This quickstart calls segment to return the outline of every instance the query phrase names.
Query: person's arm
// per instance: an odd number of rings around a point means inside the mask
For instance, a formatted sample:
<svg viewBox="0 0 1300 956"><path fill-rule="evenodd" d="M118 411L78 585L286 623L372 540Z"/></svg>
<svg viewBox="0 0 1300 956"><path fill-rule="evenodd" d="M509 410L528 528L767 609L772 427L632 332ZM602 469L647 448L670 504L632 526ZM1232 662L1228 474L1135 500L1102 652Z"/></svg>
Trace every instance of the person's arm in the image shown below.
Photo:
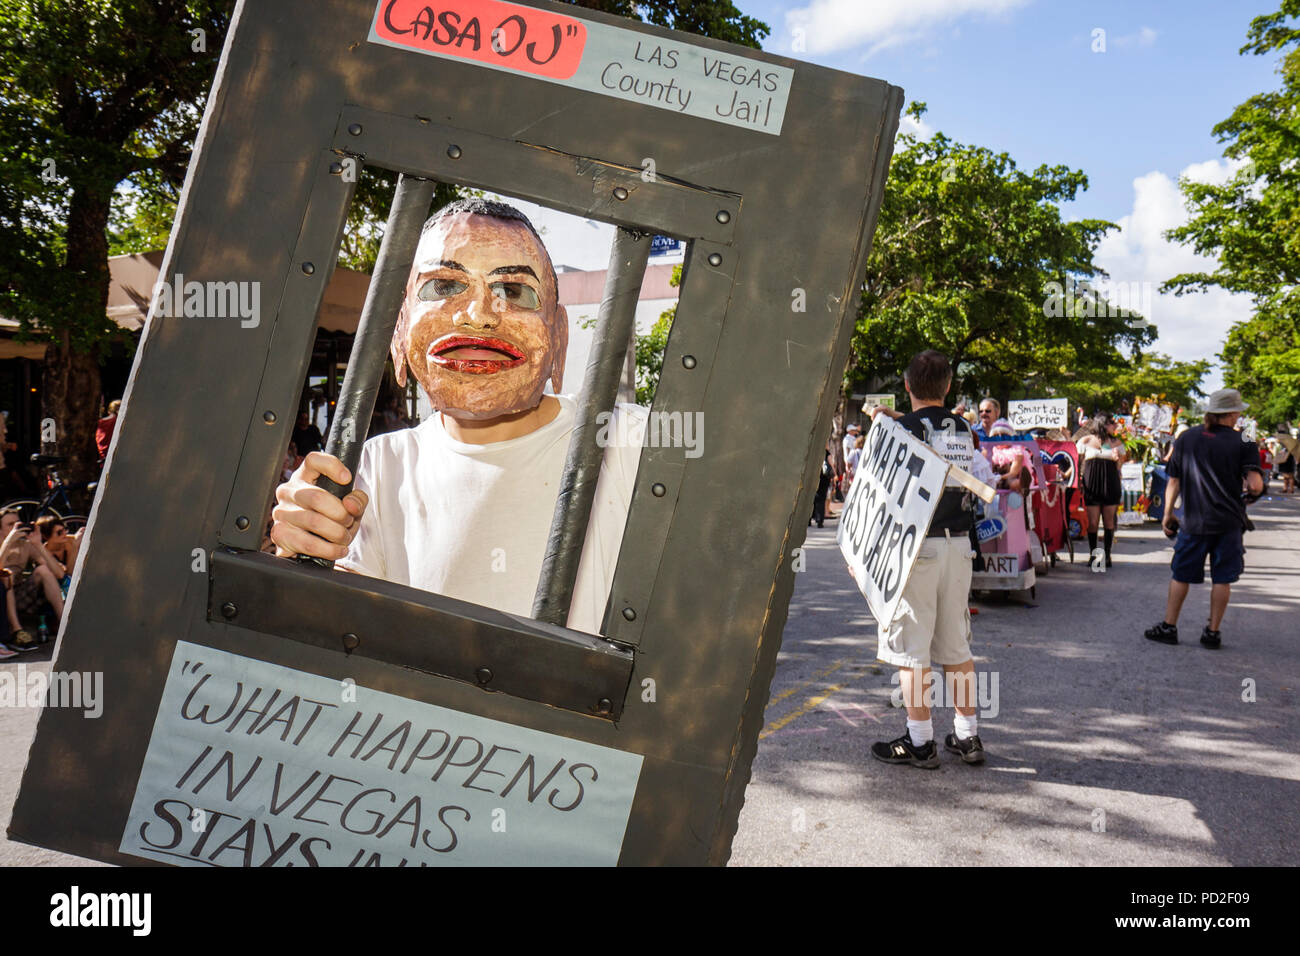
<svg viewBox="0 0 1300 956"><path fill-rule="evenodd" d="M1263 495L1267 485L1259 463L1260 457L1257 443L1250 442L1245 444L1242 458L1243 470L1246 492L1248 499L1246 503L1250 504Z"/></svg>
<svg viewBox="0 0 1300 956"><path fill-rule="evenodd" d="M347 555L369 501L365 491L355 488L342 500L314 483L322 474L339 484L346 484L351 477L340 459L322 452L311 452L291 479L277 488L271 539L277 546L276 555L283 558L304 555L337 561Z"/></svg>
<svg viewBox="0 0 1300 956"><path fill-rule="evenodd" d="M40 531L33 530L27 539L31 545L38 559L44 563L55 576L56 580L62 580L67 574L67 568L49 553L41 540Z"/></svg>
<svg viewBox="0 0 1300 956"><path fill-rule="evenodd" d="M1167 480L1165 492L1165 501L1162 522L1162 529L1167 533L1171 534L1175 531L1173 525L1174 517L1173 513L1177 505L1181 483L1179 478L1171 477Z"/></svg>

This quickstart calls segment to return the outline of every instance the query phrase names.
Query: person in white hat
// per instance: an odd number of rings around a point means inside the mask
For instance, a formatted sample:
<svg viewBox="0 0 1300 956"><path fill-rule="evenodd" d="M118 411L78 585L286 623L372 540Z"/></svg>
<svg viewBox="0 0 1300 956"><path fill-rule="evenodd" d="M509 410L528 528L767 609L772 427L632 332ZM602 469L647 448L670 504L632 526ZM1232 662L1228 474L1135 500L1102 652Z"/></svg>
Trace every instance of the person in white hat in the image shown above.
<svg viewBox="0 0 1300 956"><path fill-rule="evenodd" d="M1206 557L1210 557L1212 585L1209 620L1199 641L1211 650L1221 646L1220 627L1230 596L1231 587L1244 569L1242 536L1247 524L1245 505L1263 494L1267 485L1261 469L1257 442L1245 440L1233 427L1247 407L1237 390L1228 388L1214 392L1208 400L1203 428L1186 430L1176 441L1167 468L1168 475L1163 526L1167 535L1176 537L1165 619L1145 631L1146 639L1170 645L1178 643L1177 621L1191 583L1203 583ZM1181 527L1173 513L1181 493L1184 512Z"/></svg>

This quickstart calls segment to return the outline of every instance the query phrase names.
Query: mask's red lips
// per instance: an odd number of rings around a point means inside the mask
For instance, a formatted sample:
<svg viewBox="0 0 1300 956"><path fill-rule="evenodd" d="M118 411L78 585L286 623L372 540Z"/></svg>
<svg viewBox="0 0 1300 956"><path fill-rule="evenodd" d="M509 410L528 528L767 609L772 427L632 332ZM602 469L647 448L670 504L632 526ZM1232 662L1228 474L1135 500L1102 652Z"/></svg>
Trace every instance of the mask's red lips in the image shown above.
<svg viewBox="0 0 1300 956"><path fill-rule="evenodd" d="M428 349L428 358L431 363L446 369L474 374L489 374L517 367L527 362L527 357L515 345L497 338L456 334L448 334L434 341Z"/></svg>

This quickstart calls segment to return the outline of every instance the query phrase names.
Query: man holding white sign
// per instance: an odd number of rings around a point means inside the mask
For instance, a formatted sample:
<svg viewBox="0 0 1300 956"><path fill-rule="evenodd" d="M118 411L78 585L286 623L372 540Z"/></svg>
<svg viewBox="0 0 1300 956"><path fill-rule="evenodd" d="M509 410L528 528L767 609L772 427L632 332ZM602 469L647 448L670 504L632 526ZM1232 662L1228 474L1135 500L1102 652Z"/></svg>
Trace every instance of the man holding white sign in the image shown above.
<svg viewBox="0 0 1300 956"><path fill-rule="evenodd" d="M881 761L932 769L939 765L928 700L932 661L943 667L957 713L953 733L946 736L945 747L971 765L984 762L984 749L977 734L970 618L967 601L972 574L971 509L962 478L976 455L968 424L943 406L953 376L946 356L932 349L914 357L903 378L914 411L906 415L878 406L859 471L846 504L838 538L841 547L879 625L878 659L901 667L899 678L908 717L906 733L897 739L873 744L872 755Z"/></svg>

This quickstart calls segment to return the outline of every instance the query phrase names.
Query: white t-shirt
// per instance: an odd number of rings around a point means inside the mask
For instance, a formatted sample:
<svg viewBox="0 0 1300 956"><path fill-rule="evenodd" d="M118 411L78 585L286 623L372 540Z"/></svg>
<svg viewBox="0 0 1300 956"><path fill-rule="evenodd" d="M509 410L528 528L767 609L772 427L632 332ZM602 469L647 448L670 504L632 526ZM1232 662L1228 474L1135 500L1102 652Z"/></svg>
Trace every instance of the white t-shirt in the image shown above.
<svg viewBox="0 0 1300 956"><path fill-rule="evenodd" d="M352 571L523 616L530 616L576 413L576 404L570 396L556 396L562 407L555 420L527 435L494 444L465 444L450 437L437 414L415 428L380 435L365 442L355 485L369 495L369 504L347 555L336 563ZM618 557L639 458L643 427L621 431L611 425L609 435L630 435L632 440L606 445L571 605L568 627L598 634ZM613 425L623 416L644 421L646 410L634 405L617 405Z"/></svg>

